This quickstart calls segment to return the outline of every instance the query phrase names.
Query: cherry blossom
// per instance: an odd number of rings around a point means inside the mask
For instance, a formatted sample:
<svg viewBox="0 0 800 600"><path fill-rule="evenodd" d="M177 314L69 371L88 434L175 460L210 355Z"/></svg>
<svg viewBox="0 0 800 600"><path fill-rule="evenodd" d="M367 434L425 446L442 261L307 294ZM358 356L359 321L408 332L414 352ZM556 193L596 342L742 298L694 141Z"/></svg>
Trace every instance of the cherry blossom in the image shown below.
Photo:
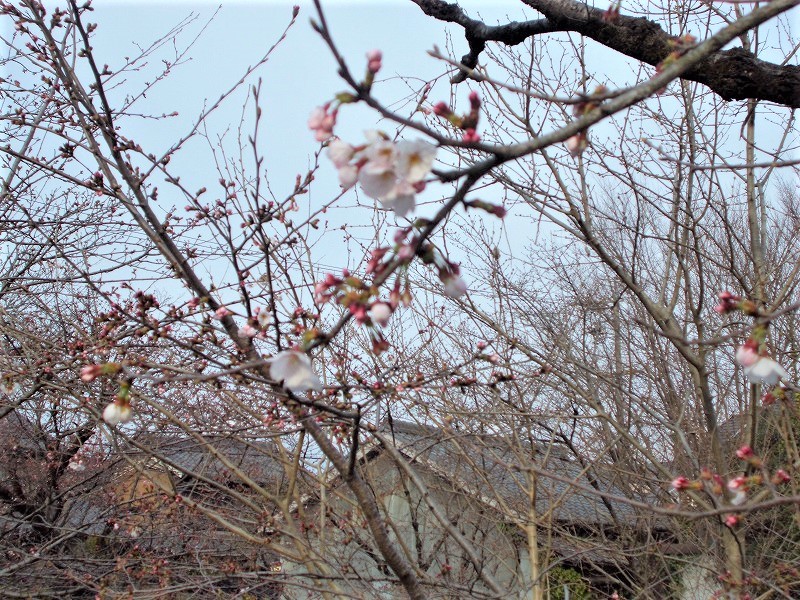
<svg viewBox="0 0 800 600"><path fill-rule="evenodd" d="M788 380L788 373L781 365L774 360L766 356L762 356L753 364L744 368L745 373L748 379L752 383L759 383L770 386L775 384L782 380Z"/></svg>
<svg viewBox="0 0 800 600"><path fill-rule="evenodd" d="M377 301L372 306L368 312L369 318L375 323L384 327L388 322L393 312L391 307L387 302Z"/></svg>
<svg viewBox="0 0 800 600"><path fill-rule="evenodd" d="M310 390L318 391L322 389L322 383L312 369L311 360L305 353L294 350L287 350L279 353L270 360L270 377L277 382L282 382L283 386L293 392L300 392Z"/></svg>
<svg viewBox="0 0 800 600"><path fill-rule="evenodd" d="M348 164L353 158L355 154L355 150L353 146L337 138L328 143L326 154L331 161L338 169Z"/></svg>
<svg viewBox="0 0 800 600"><path fill-rule="evenodd" d="M396 146L397 156L396 164L397 171L401 179L409 183L414 184L423 181L431 171L436 152L436 147L429 143L423 140L409 141L399 141Z"/></svg>
<svg viewBox="0 0 800 600"><path fill-rule="evenodd" d="M573 158L580 156L588 146L588 139L586 132L582 131L567 139L566 144L568 151Z"/></svg>
<svg viewBox="0 0 800 600"><path fill-rule="evenodd" d="M340 184L345 190L358 183L366 195L380 202L383 208L394 211L398 217L404 217L415 209L415 195L425 188L425 179L431 171L436 152L436 146L422 140L393 142L383 133L376 131L368 131L365 135L368 143L357 148L337 138L328 144L328 156L338 171Z"/></svg>
<svg viewBox="0 0 800 600"><path fill-rule="evenodd" d="M458 275L453 274L443 278L444 290L445 295L451 298L457 298L463 295L467 292L467 286L463 279Z"/></svg>
<svg viewBox="0 0 800 600"><path fill-rule="evenodd" d="M116 401L107 405L104 410L102 418L108 425L113 426L130 421L133 415L130 405L126 403L124 404Z"/></svg>
<svg viewBox="0 0 800 600"><path fill-rule="evenodd" d="M309 129L315 132L315 139L320 142L326 141L333 136L333 129L336 123L337 111L328 112L329 104L315 108L312 112L307 123Z"/></svg>
<svg viewBox="0 0 800 600"><path fill-rule="evenodd" d="M251 338L256 336L260 331L248 323L242 326L239 330L239 332L242 336Z"/></svg>

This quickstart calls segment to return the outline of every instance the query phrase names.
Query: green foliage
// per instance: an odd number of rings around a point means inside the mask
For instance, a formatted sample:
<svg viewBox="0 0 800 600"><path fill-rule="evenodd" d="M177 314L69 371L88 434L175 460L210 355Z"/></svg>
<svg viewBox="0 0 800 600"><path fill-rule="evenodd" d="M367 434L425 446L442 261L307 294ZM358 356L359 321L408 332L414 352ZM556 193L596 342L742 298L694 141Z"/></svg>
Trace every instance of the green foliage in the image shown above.
<svg viewBox="0 0 800 600"><path fill-rule="evenodd" d="M547 572L549 592L548 597L551 600L565 600L564 586L566 585L570 592L569 600L590 600L591 597L589 587L580 574L575 569L555 567Z"/></svg>

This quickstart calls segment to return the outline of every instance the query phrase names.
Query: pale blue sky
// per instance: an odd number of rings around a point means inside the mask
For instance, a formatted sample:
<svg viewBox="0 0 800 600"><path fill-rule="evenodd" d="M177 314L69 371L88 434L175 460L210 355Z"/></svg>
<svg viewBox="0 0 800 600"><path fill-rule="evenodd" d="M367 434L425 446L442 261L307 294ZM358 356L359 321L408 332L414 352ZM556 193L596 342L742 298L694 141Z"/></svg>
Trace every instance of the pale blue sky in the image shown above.
<svg viewBox="0 0 800 600"><path fill-rule="evenodd" d="M177 1L173 2L97 0L92 18L100 23L94 38L95 59L113 70L125 65L125 59L164 35L191 13L198 17L177 39L179 49L192 41L208 23L188 54L190 61L173 69L137 106L140 112L157 115L178 111L179 117L167 119L135 119L125 124L127 133L148 151L157 155L188 130L204 106L214 102L276 41L290 19L293 2L265 1L221 3L205 2ZM308 169L310 157L319 147L305 125L310 111L344 88L329 51L308 23L316 15L311 2L300 2L301 11L295 26L271 58L250 81L263 78L262 99L264 114L260 143L275 194L284 198L291 190L295 175ZM327 0L323 3L336 42L356 75L363 72L366 51L379 47L384 53L383 67L374 90L379 99L389 105L444 71L441 64L426 54L435 44L444 50L450 30L456 57L466 50L462 30L430 19L408 0L335 2ZM170 168L194 189L204 186L212 189L218 179L207 142L198 139L173 158ZM638 65L593 43L586 59L598 80L621 86L631 81ZM224 145L233 148L247 90L246 85L208 122L211 140L225 134ZM471 14L479 14L488 24L530 18L520 1L461 1ZM337 133L350 142L360 142L363 130L376 126L375 114L360 107L349 106L342 110ZM135 92L163 68L161 62L175 53L169 44L151 56L148 66L138 73L131 73L112 93L120 103L125 93ZM334 197L338 189L334 169L324 158L310 197L310 206L318 206ZM449 87L444 79L430 98L432 102L449 97ZM354 216L348 222L370 223L370 211L347 211ZM182 208L186 201L163 194L159 201ZM593 140L602 140L605 124L592 128ZM343 260L328 253L326 262L344 267ZM547 121L544 131L553 130L559 123ZM468 91L459 91L461 107ZM442 187L429 193L444 195ZM399 76L414 77L408 84ZM251 132L244 126L243 137ZM562 42L549 38L557 46Z"/></svg>

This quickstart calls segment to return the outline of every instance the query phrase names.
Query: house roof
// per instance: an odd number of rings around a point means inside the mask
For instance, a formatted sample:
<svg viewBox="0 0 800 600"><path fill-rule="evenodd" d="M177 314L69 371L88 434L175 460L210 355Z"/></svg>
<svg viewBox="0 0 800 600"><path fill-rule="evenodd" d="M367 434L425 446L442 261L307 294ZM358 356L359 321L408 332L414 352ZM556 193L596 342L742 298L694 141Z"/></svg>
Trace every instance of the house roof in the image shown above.
<svg viewBox="0 0 800 600"><path fill-rule="evenodd" d="M146 451L133 447L126 453L133 458L155 456L156 460L181 477L196 478L204 478L216 481L236 481L238 471L259 484L275 483L282 479L285 469L276 445L269 440L251 440L237 436L205 436L200 440L184 436L176 437L152 434L136 438L137 445L147 447Z"/></svg>
<svg viewBox="0 0 800 600"><path fill-rule="evenodd" d="M532 447L518 441L495 436L478 435L430 427L413 423L395 421L391 427L386 423L380 428L387 436L393 438L396 448L411 461L425 466L452 483L454 488L492 505L527 515L530 503L529 481L532 476L536 481L536 511L539 516L549 515L553 521L590 525L611 525L632 524L637 518L636 510L621 499L631 497L631 491L625 492L615 480L617 476L609 464L591 462L590 472L562 446L555 444L537 444Z"/></svg>

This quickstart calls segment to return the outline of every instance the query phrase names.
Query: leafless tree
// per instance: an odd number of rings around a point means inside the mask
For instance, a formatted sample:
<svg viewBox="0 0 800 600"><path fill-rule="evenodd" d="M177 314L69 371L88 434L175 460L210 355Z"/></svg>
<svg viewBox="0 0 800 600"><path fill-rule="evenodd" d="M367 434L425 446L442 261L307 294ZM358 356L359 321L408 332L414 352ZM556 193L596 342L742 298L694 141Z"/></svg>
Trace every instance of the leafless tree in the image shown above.
<svg viewBox="0 0 800 600"><path fill-rule="evenodd" d="M441 87L426 85L404 113L381 98L381 53L369 51L366 67L346 64L319 4L313 24L337 61L345 89L308 121L321 144L308 173L267 182L260 135L262 109L257 72L275 46L160 156L139 144L134 125L142 98L190 52L175 42L188 21L114 71L92 49L92 6L70 0L57 7L24 0L0 4L15 33L4 41L9 74L3 81L2 271L0 281L3 455L0 461L2 584L10 597L236 595L240 597L557 597L571 586L573 597L791 597L798 592L797 412L794 379L798 199L793 111L799 105L800 77L789 20L798 0L595 8L567 0L524 2L536 18L492 26L441 0L414 1L428 16L463 29L468 53L431 51L451 78L450 102L437 102ZM345 273L321 267L319 222L354 196L376 198L376 229ZM211 116L240 90L247 90L240 140L210 148L219 171L198 189L171 166ZM337 113L359 102L397 128L363 142L334 138ZM168 41L175 54L143 89L116 90L125 74L140 69ZM618 51L633 75L615 82L591 56L597 48ZM345 190L325 190L323 202L304 200L331 157ZM430 218L404 221L422 191L440 197ZM388 226L385 209L394 209L399 226ZM279 44L298 19L295 7Z"/></svg>

